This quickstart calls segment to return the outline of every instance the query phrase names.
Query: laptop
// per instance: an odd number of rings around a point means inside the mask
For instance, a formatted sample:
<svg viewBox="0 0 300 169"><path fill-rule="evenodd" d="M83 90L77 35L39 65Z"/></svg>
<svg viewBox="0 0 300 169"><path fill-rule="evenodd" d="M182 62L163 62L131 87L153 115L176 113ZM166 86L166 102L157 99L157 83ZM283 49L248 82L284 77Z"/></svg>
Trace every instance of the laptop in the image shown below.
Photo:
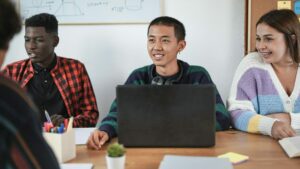
<svg viewBox="0 0 300 169"><path fill-rule="evenodd" d="M118 141L126 147L209 147L215 145L215 90L214 85L170 85L166 86L152 85L119 85L116 89L117 96L118 116Z"/></svg>

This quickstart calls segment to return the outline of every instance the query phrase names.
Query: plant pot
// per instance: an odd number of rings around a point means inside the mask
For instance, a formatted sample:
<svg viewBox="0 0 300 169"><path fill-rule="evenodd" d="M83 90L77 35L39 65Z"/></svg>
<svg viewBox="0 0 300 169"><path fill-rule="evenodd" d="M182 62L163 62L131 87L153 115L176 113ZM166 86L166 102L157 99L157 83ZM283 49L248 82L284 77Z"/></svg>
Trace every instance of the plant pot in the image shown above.
<svg viewBox="0 0 300 169"><path fill-rule="evenodd" d="M109 157L107 154L106 157L107 169L124 169L125 167L125 157L126 157L125 155L121 157Z"/></svg>

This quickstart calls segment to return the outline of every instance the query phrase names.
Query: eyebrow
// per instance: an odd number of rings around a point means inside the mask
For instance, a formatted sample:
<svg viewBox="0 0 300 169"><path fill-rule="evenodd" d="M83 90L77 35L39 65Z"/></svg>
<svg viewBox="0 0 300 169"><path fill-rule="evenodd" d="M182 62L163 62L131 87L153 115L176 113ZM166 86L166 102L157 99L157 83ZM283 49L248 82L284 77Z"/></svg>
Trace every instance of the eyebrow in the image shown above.
<svg viewBox="0 0 300 169"><path fill-rule="evenodd" d="M45 36L32 36L34 37L26 36L25 34L24 38L43 38Z"/></svg>
<svg viewBox="0 0 300 169"><path fill-rule="evenodd" d="M267 34L263 35L263 37L267 37L274 36L273 34ZM260 37L259 36L259 35L256 34L256 36Z"/></svg>
<svg viewBox="0 0 300 169"><path fill-rule="evenodd" d="M162 36L160 37L162 38L170 38L170 36L166 35ZM156 37L154 35L150 35L147 37Z"/></svg>

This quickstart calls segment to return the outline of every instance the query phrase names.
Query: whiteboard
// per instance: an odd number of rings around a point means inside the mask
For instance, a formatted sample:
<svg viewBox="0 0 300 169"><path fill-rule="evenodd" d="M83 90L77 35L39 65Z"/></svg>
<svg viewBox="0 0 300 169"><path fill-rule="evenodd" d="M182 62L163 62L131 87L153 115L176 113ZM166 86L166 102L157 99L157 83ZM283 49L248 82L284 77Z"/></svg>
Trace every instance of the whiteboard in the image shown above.
<svg viewBox="0 0 300 169"><path fill-rule="evenodd" d="M33 15L43 12L53 14L58 18L59 24L86 24L109 23L149 23L152 19L161 15L161 4L160 0L20 0L20 12L23 21L27 18Z"/></svg>

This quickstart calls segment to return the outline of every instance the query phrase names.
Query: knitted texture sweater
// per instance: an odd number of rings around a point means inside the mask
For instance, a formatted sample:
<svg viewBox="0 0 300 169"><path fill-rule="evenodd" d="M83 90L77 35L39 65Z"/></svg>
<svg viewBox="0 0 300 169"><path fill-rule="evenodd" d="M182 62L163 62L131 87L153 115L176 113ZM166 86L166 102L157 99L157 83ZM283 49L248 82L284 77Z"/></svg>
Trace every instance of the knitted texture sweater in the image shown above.
<svg viewBox="0 0 300 169"><path fill-rule="evenodd" d="M178 61L181 68L182 74L181 78L173 82L174 85L179 84L192 84L196 85L205 84L213 84L213 83L207 71L203 67L197 66L191 66L187 63L182 61ZM126 84L144 85L151 84L153 77L153 69L156 66L152 65L145 66L137 69L132 72L125 83ZM112 104L109 112L107 116L101 122L99 130L107 132L110 138L117 137L117 117L118 117L116 100L114 100ZM216 88L216 130L227 130L230 125L230 116L224 105L222 100Z"/></svg>
<svg viewBox="0 0 300 169"><path fill-rule="evenodd" d="M300 100L299 96L300 92L300 69L298 69L296 80L293 91L290 96L288 96L277 76L271 64L265 63L261 57L256 53L250 53L248 56L244 57L237 69L234 77L228 101L228 109L231 115L234 127L240 130L253 133L260 133L271 136L272 124L277 120L264 115L275 113L281 113L283 112L290 113L291 119L291 124L294 129L300 128Z"/></svg>

